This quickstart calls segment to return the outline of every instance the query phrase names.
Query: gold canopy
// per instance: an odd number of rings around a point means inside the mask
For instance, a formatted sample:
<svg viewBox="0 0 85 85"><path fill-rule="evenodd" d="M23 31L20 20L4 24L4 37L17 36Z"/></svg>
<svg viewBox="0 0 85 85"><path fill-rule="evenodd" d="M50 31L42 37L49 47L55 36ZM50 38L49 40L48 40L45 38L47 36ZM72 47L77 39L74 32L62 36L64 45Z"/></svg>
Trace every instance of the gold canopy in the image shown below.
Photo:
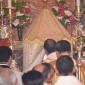
<svg viewBox="0 0 85 85"><path fill-rule="evenodd" d="M35 18L29 29L24 37L24 41L28 41L26 42L30 41L34 41L33 42L37 40L42 41L42 42L49 38L55 39L57 41L63 39L67 40L71 42L72 41L73 43L73 40L71 36L67 31L61 24L58 20L57 17L55 17L53 13L52 13L50 9L46 8L42 9L44 10L41 10L40 14Z"/></svg>

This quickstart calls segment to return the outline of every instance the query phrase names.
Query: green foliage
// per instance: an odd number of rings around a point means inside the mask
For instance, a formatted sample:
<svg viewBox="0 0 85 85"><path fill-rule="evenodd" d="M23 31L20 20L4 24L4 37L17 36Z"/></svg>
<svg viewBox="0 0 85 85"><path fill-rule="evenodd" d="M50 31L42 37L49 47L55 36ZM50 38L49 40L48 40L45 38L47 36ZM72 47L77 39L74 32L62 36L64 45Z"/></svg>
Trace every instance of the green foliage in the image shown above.
<svg viewBox="0 0 85 85"><path fill-rule="evenodd" d="M65 3L65 0L59 0L61 1L55 0L55 3L62 2L60 3Z"/></svg>
<svg viewBox="0 0 85 85"><path fill-rule="evenodd" d="M52 10L55 16L59 15L58 14L58 10L57 12L53 7Z"/></svg>
<svg viewBox="0 0 85 85"><path fill-rule="evenodd" d="M67 19L64 18L59 20L62 25L66 28L66 25L65 20Z"/></svg>
<svg viewBox="0 0 85 85"><path fill-rule="evenodd" d="M3 40L0 36L0 41L3 41L4 39Z"/></svg>
<svg viewBox="0 0 85 85"><path fill-rule="evenodd" d="M16 15L16 19L24 19L24 13L23 15L17 16Z"/></svg>
<svg viewBox="0 0 85 85"><path fill-rule="evenodd" d="M25 15L22 17L26 20L27 20L31 17L29 15Z"/></svg>
<svg viewBox="0 0 85 85"><path fill-rule="evenodd" d="M15 2L17 3L13 3L13 5L16 9L17 11L21 9L22 5L22 3L20 2Z"/></svg>
<svg viewBox="0 0 85 85"><path fill-rule="evenodd" d="M27 15L24 14L20 16L16 16L16 19L24 20L28 20L30 17L31 16Z"/></svg>
<svg viewBox="0 0 85 85"><path fill-rule="evenodd" d="M25 23L21 25L17 25L16 28L20 30L20 29L24 29L25 25Z"/></svg>
<svg viewBox="0 0 85 85"><path fill-rule="evenodd" d="M24 26L25 28L25 22L24 24L16 26L18 35L19 41L22 41L22 37Z"/></svg>
<svg viewBox="0 0 85 85"><path fill-rule="evenodd" d="M61 0L62 3L65 3L65 0Z"/></svg>

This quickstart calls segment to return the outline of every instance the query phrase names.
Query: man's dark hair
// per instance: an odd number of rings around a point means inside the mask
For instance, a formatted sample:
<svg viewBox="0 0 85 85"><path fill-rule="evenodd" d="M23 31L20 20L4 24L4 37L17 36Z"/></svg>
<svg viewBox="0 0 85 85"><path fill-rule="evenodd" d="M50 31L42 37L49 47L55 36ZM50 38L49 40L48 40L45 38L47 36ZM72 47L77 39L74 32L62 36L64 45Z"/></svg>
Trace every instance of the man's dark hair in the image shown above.
<svg viewBox="0 0 85 85"><path fill-rule="evenodd" d="M62 53L62 52L71 51L71 47L70 43L66 40L61 40L57 42L56 45L56 49Z"/></svg>
<svg viewBox="0 0 85 85"><path fill-rule="evenodd" d="M74 65L74 63L70 56L66 55L63 55L59 57L56 62L56 67L60 74L63 75L69 75L69 73L72 73Z"/></svg>
<svg viewBox="0 0 85 85"><path fill-rule="evenodd" d="M0 62L8 62L9 59L12 55L12 50L7 46L0 46Z"/></svg>
<svg viewBox="0 0 85 85"><path fill-rule="evenodd" d="M43 85L43 81L44 82L42 74L40 72L32 70L33 71L30 71L26 73L25 72L22 76L22 81L24 85Z"/></svg>
<svg viewBox="0 0 85 85"><path fill-rule="evenodd" d="M45 39L44 45L44 49L46 49L48 53L52 53L52 52L56 51L56 41L52 39L47 39L46 41Z"/></svg>
<svg viewBox="0 0 85 85"><path fill-rule="evenodd" d="M42 72L42 74L45 81L47 79L49 74L51 71L52 66L48 63L42 63L43 66L44 64L44 68Z"/></svg>

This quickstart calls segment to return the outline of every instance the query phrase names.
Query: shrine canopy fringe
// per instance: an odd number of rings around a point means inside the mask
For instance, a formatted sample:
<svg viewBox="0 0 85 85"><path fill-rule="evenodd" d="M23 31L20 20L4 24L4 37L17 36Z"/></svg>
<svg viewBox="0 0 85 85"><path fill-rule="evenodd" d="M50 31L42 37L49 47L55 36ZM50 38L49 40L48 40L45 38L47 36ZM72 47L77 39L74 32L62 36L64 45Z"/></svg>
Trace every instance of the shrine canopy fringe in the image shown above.
<svg viewBox="0 0 85 85"><path fill-rule="evenodd" d="M37 15L33 22L30 26L29 29L24 36L23 40L24 44L27 44L32 42L33 43L40 42L38 43L43 43L45 40L50 38L56 40L56 41L64 39L62 40L66 40L70 42L70 43L74 43L75 41L67 31L64 27L65 26L61 26L63 25L61 24L56 16L55 17L53 13L49 8L45 8L41 10L38 16Z"/></svg>

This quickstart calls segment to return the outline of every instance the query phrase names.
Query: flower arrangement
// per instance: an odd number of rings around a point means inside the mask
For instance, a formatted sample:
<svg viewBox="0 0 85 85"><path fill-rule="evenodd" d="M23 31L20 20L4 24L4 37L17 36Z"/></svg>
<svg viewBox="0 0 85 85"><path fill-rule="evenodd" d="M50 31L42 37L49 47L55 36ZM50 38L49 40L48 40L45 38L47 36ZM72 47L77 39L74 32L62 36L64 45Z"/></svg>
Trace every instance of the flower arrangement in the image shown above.
<svg viewBox="0 0 85 85"><path fill-rule="evenodd" d="M72 24L76 22L77 20L77 19L71 11L71 10L68 9L70 8L65 7L65 1L63 0L59 0L61 1L57 2L57 5L52 8L52 9L54 13L58 18L61 23L62 24L63 24L65 28L67 27L67 23L71 23Z"/></svg>
<svg viewBox="0 0 85 85"><path fill-rule="evenodd" d="M11 21L12 19L11 23L12 21L11 25L12 23L13 28L16 28L17 30L17 32L19 40L22 40L22 36L23 30L25 27L29 26L29 24L30 24L32 20L30 16L31 11L31 7L29 7L29 5L25 3L19 1L15 2L13 1L15 0L12 1L11 14ZM4 21L7 21L7 23L4 28L1 29L0 32L0 39L1 37L3 41L4 40L6 39L7 29L10 28L7 26L10 24L9 21L10 22L9 18L10 20L9 15L9 8L8 7L4 7L4 4L2 10L3 11L3 15L1 16L0 17L5 17L3 16L7 17L7 20ZM0 24L2 27L2 21L1 19ZM5 23L3 23L3 27L4 26ZM4 31L4 33L1 32ZM7 27L8 27L9 28L5 28ZM5 3L4 1L3 3ZM5 38L4 36L5 34Z"/></svg>
<svg viewBox="0 0 85 85"><path fill-rule="evenodd" d="M14 28L17 28L17 31L20 42L22 40L22 36L23 30L25 27L25 26L29 26L30 22L31 24L31 19L29 13L30 15L31 10L29 6L28 7L28 3L27 6L22 6L21 3L17 2L19 3L15 3L14 5L16 8L16 16L14 22L12 23Z"/></svg>

